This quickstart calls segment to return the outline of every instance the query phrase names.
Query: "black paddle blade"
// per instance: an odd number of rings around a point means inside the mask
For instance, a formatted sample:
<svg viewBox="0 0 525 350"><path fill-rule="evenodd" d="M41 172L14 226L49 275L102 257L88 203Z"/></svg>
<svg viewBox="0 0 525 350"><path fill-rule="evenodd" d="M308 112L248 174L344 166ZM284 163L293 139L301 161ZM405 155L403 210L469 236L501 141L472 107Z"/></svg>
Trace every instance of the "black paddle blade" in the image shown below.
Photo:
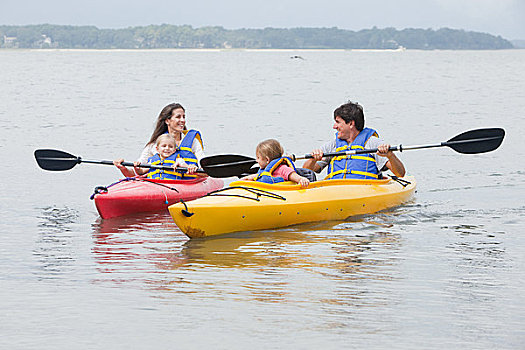
<svg viewBox="0 0 525 350"><path fill-rule="evenodd" d="M45 170L54 171L59 171L68 170L72 168L77 164L81 162L80 158L66 152L50 149L39 149L34 152L34 154L37 162L40 167Z"/></svg>
<svg viewBox="0 0 525 350"><path fill-rule="evenodd" d="M505 133L504 129L500 128L488 128L484 129L480 129L468 131L454 137L446 142L442 143L442 145L450 147L459 153L470 154L485 153L497 149L502 143Z"/></svg>
<svg viewBox="0 0 525 350"><path fill-rule="evenodd" d="M210 177L222 178L240 175L249 171L252 166L256 163L255 159L246 156L238 155L216 155L202 158L200 162L202 168Z"/></svg>
<svg viewBox="0 0 525 350"><path fill-rule="evenodd" d="M259 171L260 168L258 167L252 167L254 168L250 168L247 172L240 174L234 175L237 176L239 178L250 175L255 174Z"/></svg>

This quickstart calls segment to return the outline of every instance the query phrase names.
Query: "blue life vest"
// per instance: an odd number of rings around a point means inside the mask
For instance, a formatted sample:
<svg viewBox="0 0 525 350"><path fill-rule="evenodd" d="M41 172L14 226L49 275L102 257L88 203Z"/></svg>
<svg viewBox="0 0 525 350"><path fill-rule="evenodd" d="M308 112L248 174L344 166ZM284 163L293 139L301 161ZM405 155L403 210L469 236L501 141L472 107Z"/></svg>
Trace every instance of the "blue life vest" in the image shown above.
<svg viewBox="0 0 525 350"><path fill-rule="evenodd" d="M177 158L181 158L189 165L193 164L198 166L198 161L191 147L196 137L202 146L202 140L200 132L194 129L187 131L183 131L185 134L180 144L176 149L175 153L163 160L160 157L158 153L148 159L148 163L155 165L160 165L173 166L175 163ZM146 176L149 178L156 179L185 180L196 178L198 175L189 175L185 173L160 169L150 169Z"/></svg>
<svg viewBox="0 0 525 350"><path fill-rule="evenodd" d="M290 158L286 157L280 157L282 158L277 158L271 161L264 169L260 169L257 175L254 179L255 181L273 184L274 183L284 182L286 180L282 177L275 177L271 175L278 167L284 163L292 168L296 171L295 166Z"/></svg>
<svg viewBox="0 0 525 350"><path fill-rule="evenodd" d="M336 156L332 158L328 167L328 174L326 179L378 179L379 172L377 168L376 161L373 154L356 154L352 155L348 155ZM347 141L339 139L336 134L336 152L340 152L357 149L364 149L364 146L369 139L373 136L378 137L378 133L373 129L369 128L364 128L357 136L355 140L350 145Z"/></svg>

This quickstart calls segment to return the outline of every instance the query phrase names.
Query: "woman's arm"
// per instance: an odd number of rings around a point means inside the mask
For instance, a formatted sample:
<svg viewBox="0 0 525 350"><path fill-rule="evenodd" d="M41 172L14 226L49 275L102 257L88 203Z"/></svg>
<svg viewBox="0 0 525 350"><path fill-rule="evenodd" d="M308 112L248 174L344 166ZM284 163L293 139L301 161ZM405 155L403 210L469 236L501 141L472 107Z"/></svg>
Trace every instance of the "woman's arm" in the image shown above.
<svg viewBox="0 0 525 350"><path fill-rule="evenodd" d="M144 149L142 151L140 156L138 160L134 162L134 170L137 175L143 175L149 172L150 168L140 168L136 166L140 164L144 164L148 163L148 159L153 156L155 152L152 151L155 149L155 145L152 143L147 145L146 145Z"/></svg>
<svg viewBox="0 0 525 350"><path fill-rule="evenodd" d="M143 149L139 158L137 161L141 163L147 163L149 158L153 156L156 152L154 152L155 146L154 144L150 144L146 145L144 149Z"/></svg>
<svg viewBox="0 0 525 350"><path fill-rule="evenodd" d="M135 161L134 164L134 170L137 175L143 175L149 172L150 168L142 168L137 166L141 164L141 162L139 161Z"/></svg>
<svg viewBox="0 0 525 350"><path fill-rule="evenodd" d="M136 175L135 172L124 166L122 164L124 161L124 159L116 159L118 160L114 160L113 163L121 172L125 177L133 177Z"/></svg>

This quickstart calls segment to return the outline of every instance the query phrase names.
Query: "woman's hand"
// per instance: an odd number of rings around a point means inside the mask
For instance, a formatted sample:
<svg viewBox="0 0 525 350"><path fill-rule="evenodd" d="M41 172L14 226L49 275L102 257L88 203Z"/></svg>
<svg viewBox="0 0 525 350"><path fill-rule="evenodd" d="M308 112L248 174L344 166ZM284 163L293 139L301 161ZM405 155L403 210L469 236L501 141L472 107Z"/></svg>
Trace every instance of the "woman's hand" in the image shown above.
<svg viewBox="0 0 525 350"><path fill-rule="evenodd" d="M133 177L136 175L135 172L122 165L122 164L124 161L124 159L120 158L122 159L117 159L113 161L113 163L121 172L124 176L129 177Z"/></svg>
<svg viewBox="0 0 525 350"><path fill-rule="evenodd" d="M125 160L121 158L119 159L113 160L113 164L119 169L125 169L125 168L122 164L124 161Z"/></svg>
<svg viewBox="0 0 525 350"><path fill-rule="evenodd" d="M143 175L147 173L148 173L149 170L146 168L142 168L138 166L142 164L141 163L140 161L135 161L134 163L133 161L134 170L136 175Z"/></svg>

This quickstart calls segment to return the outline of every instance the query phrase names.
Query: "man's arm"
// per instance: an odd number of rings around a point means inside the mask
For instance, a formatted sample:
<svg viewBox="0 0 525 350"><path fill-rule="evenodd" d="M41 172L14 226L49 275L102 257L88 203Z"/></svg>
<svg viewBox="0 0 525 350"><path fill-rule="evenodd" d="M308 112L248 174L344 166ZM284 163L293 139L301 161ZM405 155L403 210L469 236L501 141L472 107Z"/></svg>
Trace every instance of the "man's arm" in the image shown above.
<svg viewBox="0 0 525 350"><path fill-rule="evenodd" d="M315 150L310 153L315 156L313 157L315 158L310 158L305 161L302 167L305 168L312 170L317 173L320 173L322 169L321 170L321 166L317 163L317 161L322 159L323 152L320 150ZM318 151L319 152L321 153L319 155Z"/></svg>
<svg viewBox="0 0 525 350"><path fill-rule="evenodd" d="M395 153L389 150L390 146L389 144L382 144L376 148L378 148L377 154L384 157L389 158L385 165L388 169L392 171L396 176L400 177L404 177L406 173L405 167L399 158L395 154Z"/></svg>
<svg viewBox="0 0 525 350"><path fill-rule="evenodd" d="M313 150L311 153L313 157L306 160L302 167L313 170L314 172L319 173L329 164L330 158L323 159L323 155L326 153L331 153L335 151L336 147L335 141L330 141L322 145L320 149Z"/></svg>

